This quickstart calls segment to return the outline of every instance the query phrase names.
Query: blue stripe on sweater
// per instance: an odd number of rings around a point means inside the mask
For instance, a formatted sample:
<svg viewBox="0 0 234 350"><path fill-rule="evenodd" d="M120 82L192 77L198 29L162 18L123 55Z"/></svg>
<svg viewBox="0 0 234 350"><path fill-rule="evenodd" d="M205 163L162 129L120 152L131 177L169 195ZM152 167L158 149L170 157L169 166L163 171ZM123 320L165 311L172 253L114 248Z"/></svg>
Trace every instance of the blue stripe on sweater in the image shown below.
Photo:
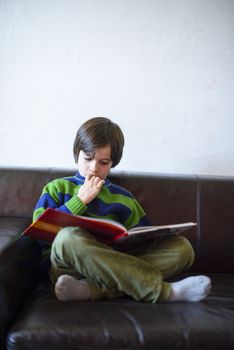
<svg viewBox="0 0 234 350"><path fill-rule="evenodd" d="M127 207L124 205L120 203L106 204L104 202L97 198L95 198L92 202L88 204L88 210L91 214L99 216L105 216L109 214L115 215L118 217L118 221L122 223L131 215L131 210Z"/></svg>
<svg viewBox="0 0 234 350"><path fill-rule="evenodd" d="M46 193L42 195L39 199L36 206L35 210L42 207L45 208L49 207L53 208L57 208L58 204L48 193Z"/></svg>
<svg viewBox="0 0 234 350"><path fill-rule="evenodd" d="M133 195L129 191L125 189L120 186L113 184L112 184L108 186L108 190L113 194L120 194L130 198L133 198Z"/></svg>
<svg viewBox="0 0 234 350"><path fill-rule="evenodd" d="M59 205L48 193L44 193L40 198L36 206L35 210L42 207L47 208L49 207L54 208L58 208L58 206L59 206L66 203L67 201L71 199L72 196L70 194L58 193L58 195Z"/></svg>
<svg viewBox="0 0 234 350"><path fill-rule="evenodd" d="M146 226L150 226L150 223L147 217L146 216L146 215L142 217L139 222L135 227Z"/></svg>
<svg viewBox="0 0 234 350"><path fill-rule="evenodd" d="M64 204L72 198L72 195L71 195L67 193L64 194L64 193L59 192L58 195L59 199L59 203Z"/></svg>

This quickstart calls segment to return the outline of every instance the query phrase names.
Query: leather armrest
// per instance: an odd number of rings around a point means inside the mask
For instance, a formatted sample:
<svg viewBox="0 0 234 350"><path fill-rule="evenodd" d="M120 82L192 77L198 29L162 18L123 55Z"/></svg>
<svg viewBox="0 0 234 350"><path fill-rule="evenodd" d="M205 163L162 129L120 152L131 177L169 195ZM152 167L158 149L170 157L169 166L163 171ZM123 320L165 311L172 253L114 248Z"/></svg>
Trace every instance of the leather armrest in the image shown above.
<svg viewBox="0 0 234 350"><path fill-rule="evenodd" d="M39 269L39 264L41 256L41 248L38 242L26 237L23 237L11 243L0 255L0 322L1 338L6 328L14 318L17 312L35 286L40 281L41 277Z"/></svg>

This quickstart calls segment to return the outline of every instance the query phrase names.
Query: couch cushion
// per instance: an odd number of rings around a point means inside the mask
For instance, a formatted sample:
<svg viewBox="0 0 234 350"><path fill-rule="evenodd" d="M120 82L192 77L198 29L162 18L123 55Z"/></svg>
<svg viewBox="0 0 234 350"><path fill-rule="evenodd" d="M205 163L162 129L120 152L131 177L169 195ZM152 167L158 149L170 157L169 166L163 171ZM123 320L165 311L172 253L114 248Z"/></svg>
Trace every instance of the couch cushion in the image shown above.
<svg viewBox="0 0 234 350"><path fill-rule="evenodd" d="M123 298L112 301L78 302L59 302L48 284L43 283L33 293L15 323L10 330L7 337L7 350L51 349L81 350L94 349L98 350L129 349L153 349L221 349L226 350L234 348L234 275L217 274L211 276L213 283L213 291L205 301L197 303L171 303L151 304L136 302L129 298Z"/></svg>
<svg viewBox="0 0 234 350"><path fill-rule="evenodd" d="M40 195L46 180L46 172L44 169L4 168L0 168L0 216L26 217L31 218L33 210Z"/></svg>
<svg viewBox="0 0 234 350"><path fill-rule="evenodd" d="M9 217L0 217L0 253L14 240L18 237L31 222L31 219L27 218Z"/></svg>
<svg viewBox="0 0 234 350"><path fill-rule="evenodd" d="M37 242L32 240L27 237L23 237L20 239L14 239L14 235L13 235L11 244L3 245L0 257L0 350L6 349L3 344L3 340L5 344L5 333L30 293L41 280L41 275L38 266L38 262L41 257L41 250L40 246ZM14 226L12 232L15 233Z"/></svg>

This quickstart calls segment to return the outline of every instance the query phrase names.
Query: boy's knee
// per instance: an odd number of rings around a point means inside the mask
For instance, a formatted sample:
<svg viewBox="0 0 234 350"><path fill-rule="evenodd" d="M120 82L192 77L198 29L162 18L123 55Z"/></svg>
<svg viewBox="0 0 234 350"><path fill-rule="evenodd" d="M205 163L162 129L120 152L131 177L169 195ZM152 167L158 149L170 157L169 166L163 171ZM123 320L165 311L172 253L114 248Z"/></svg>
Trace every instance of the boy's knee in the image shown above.
<svg viewBox="0 0 234 350"><path fill-rule="evenodd" d="M62 228L57 234L53 242L52 247L56 245L56 246L60 246L66 244L71 241L73 240L74 231L72 227L64 227L66 228Z"/></svg>
<svg viewBox="0 0 234 350"><path fill-rule="evenodd" d="M83 265L79 262L87 255L87 248L91 238L94 239L87 231L78 227L67 227L60 230L56 236L52 244L51 249L51 266L52 264L51 273L51 280L53 284L54 284L59 276L65 274L71 275L77 278L81 278L82 274L80 266Z"/></svg>
<svg viewBox="0 0 234 350"><path fill-rule="evenodd" d="M52 251L54 248L61 249L64 251L69 250L75 247L76 249L80 249L85 243L87 237L89 239L93 237L89 234L89 232L81 228L77 227L65 227L59 231L54 240L52 246Z"/></svg>

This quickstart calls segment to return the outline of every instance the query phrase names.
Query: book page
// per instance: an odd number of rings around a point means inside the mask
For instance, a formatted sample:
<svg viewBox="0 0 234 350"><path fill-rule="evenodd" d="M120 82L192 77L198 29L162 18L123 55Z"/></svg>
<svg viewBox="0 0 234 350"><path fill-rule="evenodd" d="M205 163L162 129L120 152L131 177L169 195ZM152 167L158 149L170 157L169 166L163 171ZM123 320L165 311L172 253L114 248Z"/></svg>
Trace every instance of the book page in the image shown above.
<svg viewBox="0 0 234 350"><path fill-rule="evenodd" d="M183 229L187 229L191 227L196 226L197 224L193 222L187 222L189 223L175 224L170 225L152 226L147 226L137 227L133 228L128 231L129 235L141 233L145 232L160 231L165 230L165 231L169 229L172 230Z"/></svg>

